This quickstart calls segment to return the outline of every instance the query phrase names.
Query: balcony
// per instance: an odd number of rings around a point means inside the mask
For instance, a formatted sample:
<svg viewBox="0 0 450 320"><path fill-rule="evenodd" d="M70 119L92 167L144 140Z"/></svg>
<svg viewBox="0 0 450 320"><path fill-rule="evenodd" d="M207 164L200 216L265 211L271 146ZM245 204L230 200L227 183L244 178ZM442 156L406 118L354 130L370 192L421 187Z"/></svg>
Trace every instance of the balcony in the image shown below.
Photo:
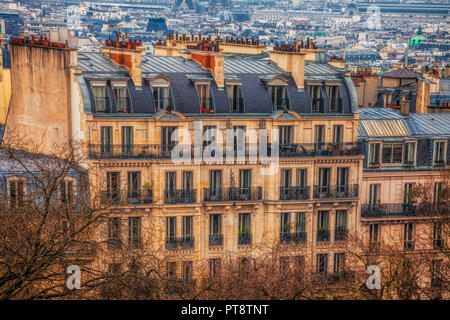
<svg viewBox="0 0 450 320"><path fill-rule="evenodd" d="M416 206L411 204L392 203L390 204L363 204L361 210L361 215L363 218L384 217L407 216L417 216L419 212L416 208Z"/></svg>
<svg viewBox="0 0 450 320"><path fill-rule="evenodd" d="M305 232L296 232L292 233L288 232L281 232L280 235L280 243L285 244L291 243L292 242L296 244L301 244L306 243L307 239L307 233Z"/></svg>
<svg viewBox="0 0 450 320"><path fill-rule="evenodd" d="M279 150L279 157L309 157L332 156L351 156L364 155L360 143L326 143L324 142L322 143L284 144L280 143ZM269 153L271 151L269 147Z"/></svg>
<svg viewBox="0 0 450 320"><path fill-rule="evenodd" d="M164 202L168 204L192 203L196 203L196 190L190 189L182 189L178 190L165 190L164 193Z"/></svg>
<svg viewBox="0 0 450 320"><path fill-rule="evenodd" d="M153 201L153 195L152 190L147 189L149 190L139 191L131 191L127 192L127 203L130 204L151 204Z"/></svg>
<svg viewBox="0 0 450 320"><path fill-rule="evenodd" d="M186 250L195 248L194 247L194 237L190 236L187 236L183 237L167 237L166 240L166 249L169 250L175 250L182 249Z"/></svg>
<svg viewBox="0 0 450 320"><path fill-rule="evenodd" d="M328 230L318 230L317 233L317 242L326 242L330 241L330 231Z"/></svg>
<svg viewBox="0 0 450 320"><path fill-rule="evenodd" d="M315 185L314 188L314 199L337 199L354 198L358 198L359 188L359 184L354 184L352 185L323 185L325 186Z"/></svg>
<svg viewBox="0 0 450 320"><path fill-rule="evenodd" d="M145 144L147 145L133 144L118 144L120 145L112 144L88 144L88 157L92 159L142 159L170 159L173 146L168 146Z"/></svg>
<svg viewBox="0 0 450 320"><path fill-rule="evenodd" d="M247 245L251 244L251 238L252 238L250 233L242 233L244 234L239 234L238 239L238 244L241 245Z"/></svg>
<svg viewBox="0 0 450 320"><path fill-rule="evenodd" d="M310 196L310 187L281 187L280 190L280 200L309 200Z"/></svg>
<svg viewBox="0 0 450 320"><path fill-rule="evenodd" d="M344 229L339 229L335 230L335 241L343 241L347 240L348 235L348 231Z"/></svg>
<svg viewBox="0 0 450 320"><path fill-rule="evenodd" d="M203 97L199 99L200 108L200 112L203 113L214 113L215 106L213 97L207 98L203 98Z"/></svg>
<svg viewBox="0 0 450 320"><path fill-rule="evenodd" d="M256 201L262 199L262 187L253 187L251 188L232 188L210 189L204 189L204 202L227 201Z"/></svg>
<svg viewBox="0 0 450 320"><path fill-rule="evenodd" d="M210 234L209 237L209 246L222 246L223 242L223 234Z"/></svg>
<svg viewBox="0 0 450 320"><path fill-rule="evenodd" d="M68 258L92 258L94 257L96 252L95 245L92 243L80 243L78 244L72 245L67 248L64 253L64 256Z"/></svg>
<svg viewBox="0 0 450 320"><path fill-rule="evenodd" d="M131 191L124 193L119 190L111 190L107 191L101 191L101 200L104 205L128 205L149 204L153 204L153 197L152 190L138 191Z"/></svg>

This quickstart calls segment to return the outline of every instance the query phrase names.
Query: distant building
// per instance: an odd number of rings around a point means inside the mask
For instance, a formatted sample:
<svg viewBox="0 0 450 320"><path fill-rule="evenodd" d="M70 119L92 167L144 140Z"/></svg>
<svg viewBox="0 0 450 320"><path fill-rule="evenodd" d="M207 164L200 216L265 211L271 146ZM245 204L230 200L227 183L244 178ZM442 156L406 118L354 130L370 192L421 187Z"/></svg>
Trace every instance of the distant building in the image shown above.
<svg viewBox="0 0 450 320"><path fill-rule="evenodd" d="M149 19L146 30L148 32L164 32L168 30L166 20L165 18L149 18Z"/></svg>

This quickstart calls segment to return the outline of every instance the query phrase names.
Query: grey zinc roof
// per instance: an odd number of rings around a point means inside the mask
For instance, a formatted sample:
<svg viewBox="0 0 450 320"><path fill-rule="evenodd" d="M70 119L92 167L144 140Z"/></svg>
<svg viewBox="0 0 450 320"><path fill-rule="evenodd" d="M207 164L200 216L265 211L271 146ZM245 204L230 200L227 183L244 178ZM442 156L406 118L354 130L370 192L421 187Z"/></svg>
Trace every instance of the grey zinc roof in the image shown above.
<svg viewBox="0 0 450 320"><path fill-rule="evenodd" d="M383 77L396 78L410 79L414 79L418 78L418 74L414 72L404 68L400 69L398 69L385 73L382 75Z"/></svg>
<svg viewBox="0 0 450 320"><path fill-rule="evenodd" d="M225 75L230 74L248 74L269 75L273 75L273 76L286 73L274 63L269 60L255 60L249 59L229 58L225 58L224 67L224 71Z"/></svg>
<svg viewBox="0 0 450 320"><path fill-rule="evenodd" d="M438 114L410 114L408 118L408 123L413 132L412 131L413 135L427 136L432 137L450 137L450 113L440 113Z"/></svg>
<svg viewBox="0 0 450 320"><path fill-rule="evenodd" d="M124 67L118 65L111 61L108 56L98 52L78 52L78 68L82 69L83 73L94 74L110 74L113 78L113 76L117 77L121 74L125 74L128 75L128 70Z"/></svg>
<svg viewBox="0 0 450 320"><path fill-rule="evenodd" d="M399 112L399 111L389 108L379 108L375 107L373 108L360 108L358 111L360 115L360 120L394 120L403 119L406 117Z"/></svg>
<svg viewBox="0 0 450 320"><path fill-rule="evenodd" d="M142 62L142 72L144 76L148 76L152 74L182 73L187 74L209 74L208 71L203 69L199 64L194 61L184 59L183 57L160 56L144 55Z"/></svg>

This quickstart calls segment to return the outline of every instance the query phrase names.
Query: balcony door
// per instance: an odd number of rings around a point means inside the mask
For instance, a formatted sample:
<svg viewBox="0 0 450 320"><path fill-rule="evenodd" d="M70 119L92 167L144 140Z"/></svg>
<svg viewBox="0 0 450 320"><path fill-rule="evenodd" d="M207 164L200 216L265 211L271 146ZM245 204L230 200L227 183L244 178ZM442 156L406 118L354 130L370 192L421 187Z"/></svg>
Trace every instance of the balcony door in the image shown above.
<svg viewBox="0 0 450 320"><path fill-rule="evenodd" d="M111 153L112 151L113 138L112 135L112 127L110 126L105 126L101 127L101 152L104 153Z"/></svg>
<svg viewBox="0 0 450 320"><path fill-rule="evenodd" d="M122 153L125 154L132 154L133 152L133 142L134 144L133 137L133 127L129 126L124 126L126 127L122 127Z"/></svg>
<svg viewBox="0 0 450 320"><path fill-rule="evenodd" d="M319 168L318 177L318 187L319 197L325 197L329 195L330 191L330 173L331 169L329 168Z"/></svg>
<svg viewBox="0 0 450 320"><path fill-rule="evenodd" d="M182 196L184 200L189 200L193 198L193 188L194 190L193 183L193 172L191 171L186 171L182 173Z"/></svg>
<svg viewBox="0 0 450 320"><path fill-rule="evenodd" d="M346 196L348 189L348 175L349 169L347 168L338 168L337 171L337 178L336 180L338 197L340 195Z"/></svg>
<svg viewBox="0 0 450 320"><path fill-rule="evenodd" d="M220 200L222 193L222 171L220 170L211 170L210 173L210 182L209 180L210 191L209 189L211 200Z"/></svg>
<svg viewBox="0 0 450 320"><path fill-rule="evenodd" d="M141 176L140 172L128 172L127 181L127 186L128 190L127 195L129 201L138 201L140 194Z"/></svg>
<svg viewBox="0 0 450 320"><path fill-rule="evenodd" d="M175 145L175 139L174 139L173 134L177 128L178 127L162 127L161 130L161 144L162 152L171 152L173 148Z"/></svg>
<svg viewBox="0 0 450 320"><path fill-rule="evenodd" d="M247 169L245 169L239 171L239 198L244 200L249 198L249 197L251 190L251 170Z"/></svg>
<svg viewBox="0 0 450 320"><path fill-rule="evenodd" d="M120 197L120 173L118 172L107 172L107 194L109 199L114 201L118 201Z"/></svg>
<svg viewBox="0 0 450 320"><path fill-rule="evenodd" d="M281 172L280 191L280 198L281 200L285 200L289 199L290 190L292 181L292 170L290 169L282 169Z"/></svg>
<svg viewBox="0 0 450 320"><path fill-rule="evenodd" d="M314 139L316 140L314 140L316 147L317 150L322 150L325 144L325 125L315 125L314 128Z"/></svg>
<svg viewBox="0 0 450 320"><path fill-rule="evenodd" d="M166 194L166 198L171 198L175 197L176 191L176 172L166 172L165 189Z"/></svg>
<svg viewBox="0 0 450 320"><path fill-rule="evenodd" d="M380 203L380 185L378 184L370 184L369 195L369 201L370 207L377 207Z"/></svg>

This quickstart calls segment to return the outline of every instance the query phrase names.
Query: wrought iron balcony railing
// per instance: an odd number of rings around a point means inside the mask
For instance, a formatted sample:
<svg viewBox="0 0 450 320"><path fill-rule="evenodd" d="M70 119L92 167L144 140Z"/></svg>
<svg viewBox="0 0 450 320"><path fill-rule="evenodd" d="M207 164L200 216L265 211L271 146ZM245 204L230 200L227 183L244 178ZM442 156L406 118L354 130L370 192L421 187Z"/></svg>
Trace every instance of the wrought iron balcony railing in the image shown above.
<svg viewBox="0 0 450 320"><path fill-rule="evenodd" d="M170 250L185 249L193 249L194 247L194 237L190 236L186 236L182 237L167 237L166 240L166 249Z"/></svg>
<svg viewBox="0 0 450 320"><path fill-rule="evenodd" d="M223 242L223 234L210 234L209 237L209 246L222 246Z"/></svg>
<svg viewBox="0 0 450 320"><path fill-rule="evenodd" d="M178 190L165 190L164 193L164 202L168 204L187 203L195 203L196 201L196 190L192 189L182 189Z"/></svg>
<svg viewBox="0 0 450 320"><path fill-rule="evenodd" d="M335 230L335 241L343 241L347 240L348 235L348 231L343 229L339 229Z"/></svg>
<svg viewBox="0 0 450 320"><path fill-rule="evenodd" d="M262 187L241 188L237 188L232 188L208 189L204 189L204 201L208 202L221 201L254 201L262 199Z"/></svg>
<svg viewBox="0 0 450 320"><path fill-rule="evenodd" d="M330 241L330 231L328 230L318 230L317 233L317 241L320 242L325 242Z"/></svg>
<svg viewBox="0 0 450 320"><path fill-rule="evenodd" d="M138 191L130 191L125 193L120 190L110 190L101 192L101 200L103 204L110 205L126 205L149 204L153 204L153 197L152 190L148 190Z"/></svg>
<svg viewBox="0 0 450 320"><path fill-rule="evenodd" d="M250 233L243 233L238 235L238 244L241 245L246 245L251 244L251 238L252 238Z"/></svg>
<svg viewBox="0 0 450 320"><path fill-rule="evenodd" d="M362 204L361 211L361 216L364 218L378 217L401 216L417 216L420 210L417 210L417 206L411 204L393 203L388 204Z"/></svg>
<svg viewBox="0 0 450 320"><path fill-rule="evenodd" d="M280 235L280 243L285 244L293 242L297 244L299 244L306 243L307 239L307 233L305 232L296 232L292 233L288 232L281 232Z"/></svg>
<svg viewBox="0 0 450 320"><path fill-rule="evenodd" d="M321 143L283 144L280 143L279 148L279 153L280 157L310 157L333 156L354 156L363 154L363 150L360 143L326 143ZM271 150L269 147L269 155Z"/></svg>
<svg viewBox="0 0 450 320"><path fill-rule="evenodd" d="M96 248L94 244L92 243L81 243L79 244L75 244L70 246L66 249L64 253L65 257L70 258L90 258L94 257L96 252Z"/></svg>
<svg viewBox="0 0 450 320"><path fill-rule="evenodd" d="M352 198L357 198L359 191L359 184L354 184L350 185L314 185L314 193L313 197L316 199L329 199Z"/></svg>
<svg viewBox="0 0 450 320"><path fill-rule="evenodd" d="M280 200L309 200L310 198L310 188L311 187L308 186L304 187L281 187L280 190Z"/></svg>

